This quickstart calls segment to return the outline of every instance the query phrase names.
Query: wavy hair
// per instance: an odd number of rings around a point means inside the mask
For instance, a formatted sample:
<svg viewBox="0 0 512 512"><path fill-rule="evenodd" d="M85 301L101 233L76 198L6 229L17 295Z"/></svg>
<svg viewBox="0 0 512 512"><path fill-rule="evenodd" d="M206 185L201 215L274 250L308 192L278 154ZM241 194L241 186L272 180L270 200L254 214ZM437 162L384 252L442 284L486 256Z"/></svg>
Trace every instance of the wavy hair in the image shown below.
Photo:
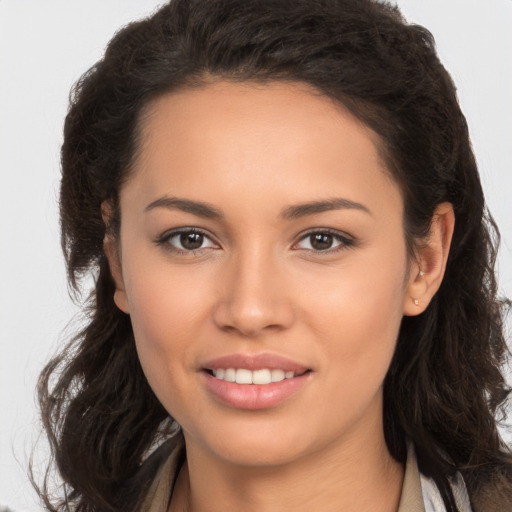
<svg viewBox="0 0 512 512"><path fill-rule="evenodd" d="M173 434L173 422L148 385L138 360L129 316L118 310L113 301L114 286L103 250L105 229L100 206L106 200L115 206L110 231L115 237L119 224L118 194L139 148L139 120L150 99L180 88L198 87L215 80L304 82L342 104L380 136L383 155L403 195L405 236L412 255L418 240L427 235L436 206L445 201L452 203L457 221L443 284L423 315L403 319L392 363L384 384L384 424L387 446L397 461L405 461L406 439L414 442L421 471L435 479L450 512L457 510L448 481L460 470L471 491L498 475L511 475L512 456L497 432L497 416L503 416L508 390L501 370L507 355L502 312L505 303L498 300L494 268L499 232L486 208L466 122L458 104L455 86L437 57L433 36L423 27L406 23L396 6L374 0L173 0L146 19L128 25L115 35L101 60L85 73L74 87L64 129L60 207L63 246L70 285L80 296L83 277L92 274L96 284L86 301L86 325L44 369L39 384L40 405L55 464L63 482L62 497L52 502L45 480L40 493L49 511L134 511L153 475L142 463L157 443Z"/></svg>

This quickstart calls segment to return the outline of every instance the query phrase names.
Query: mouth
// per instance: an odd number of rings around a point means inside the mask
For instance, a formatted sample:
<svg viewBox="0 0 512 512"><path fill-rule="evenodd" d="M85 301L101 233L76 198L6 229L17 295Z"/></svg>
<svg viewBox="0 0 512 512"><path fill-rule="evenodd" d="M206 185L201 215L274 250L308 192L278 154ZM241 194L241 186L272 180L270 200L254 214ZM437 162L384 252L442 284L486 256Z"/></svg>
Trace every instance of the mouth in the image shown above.
<svg viewBox="0 0 512 512"><path fill-rule="evenodd" d="M244 368L217 368L215 369L204 369L207 373L217 379L227 382L245 385L266 385L301 376L312 371L309 369L296 371L279 368L263 368L255 370Z"/></svg>
<svg viewBox="0 0 512 512"><path fill-rule="evenodd" d="M204 384L216 401L235 409L258 410L274 408L283 404L309 386L312 381L313 369L303 365L286 357L276 354L267 353L265 354L233 354L215 359L204 363L201 369Z"/></svg>

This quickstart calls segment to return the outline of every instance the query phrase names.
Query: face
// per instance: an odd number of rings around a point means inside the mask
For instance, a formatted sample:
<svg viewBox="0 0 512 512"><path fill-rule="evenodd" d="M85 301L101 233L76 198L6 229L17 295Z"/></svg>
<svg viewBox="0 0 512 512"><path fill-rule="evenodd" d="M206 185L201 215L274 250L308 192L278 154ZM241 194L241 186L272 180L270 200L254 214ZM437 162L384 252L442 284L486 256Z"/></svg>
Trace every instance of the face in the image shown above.
<svg viewBox="0 0 512 512"><path fill-rule="evenodd" d="M143 138L132 175L120 191L121 229L116 251L108 251L117 287L115 303L131 316L139 357L149 383L163 405L182 427L188 444L225 460L242 464L283 464L359 438L382 436L382 384L391 361L402 316L410 301L411 272L403 231L403 206L400 190L387 171L377 149L377 136L340 106L303 85L278 83L264 85L219 82L196 89L167 94L151 103L141 123Z"/></svg>

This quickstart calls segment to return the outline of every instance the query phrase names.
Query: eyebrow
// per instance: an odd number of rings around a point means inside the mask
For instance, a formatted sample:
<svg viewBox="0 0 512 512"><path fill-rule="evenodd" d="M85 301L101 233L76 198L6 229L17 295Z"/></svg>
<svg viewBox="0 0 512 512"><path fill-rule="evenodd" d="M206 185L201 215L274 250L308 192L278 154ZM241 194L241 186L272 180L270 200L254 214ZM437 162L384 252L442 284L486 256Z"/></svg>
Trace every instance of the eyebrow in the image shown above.
<svg viewBox="0 0 512 512"><path fill-rule="evenodd" d="M281 215L284 219L289 220L334 210L347 209L355 209L372 215L371 211L365 206L359 203L343 198L334 198L325 200L309 202L302 204L289 206L282 211ZM144 210L146 212L159 208L176 209L201 217L213 219L220 219L224 218L224 213L219 209L208 203L180 198L165 196L150 203Z"/></svg>
<svg viewBox="0 0 512 512"><path fill-rule="evenodd" d="M147 212L157 208L177 209L201 217L219 219L224 217L223 212L217 208L207 203L203 202L184 199L173 197L163 197L154 201L147 206L144 211Z"/></svg>
<svg viewBox="0 0 512 512"><path fill-rule="evenodd" d="M285 209L282 214L283 218L290 220L305 216L322 213L327 211L345 209L353 209L365 212L370 215L372 215L371 211L364 205L344 198L332 198L332 199L310 202L303 204L290 206Z"/></svg>

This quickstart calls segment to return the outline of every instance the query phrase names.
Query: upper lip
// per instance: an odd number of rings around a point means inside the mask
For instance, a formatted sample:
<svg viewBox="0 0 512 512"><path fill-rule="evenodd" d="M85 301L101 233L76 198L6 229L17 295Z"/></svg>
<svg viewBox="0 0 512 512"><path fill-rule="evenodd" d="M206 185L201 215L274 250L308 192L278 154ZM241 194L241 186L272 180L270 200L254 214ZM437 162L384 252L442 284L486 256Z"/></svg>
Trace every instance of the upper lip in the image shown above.
<svg viewBox="0 0 512 512"><path fill-rule="evenodd" d="M266 353L256 355L236 353L220 357L208 361L203 364L203 369L211 370L232 368L237 369L241 368L250 370L271 369L281 369L285 371L292 371L297 374L303 373L310 368L278 354Z"/></svg>

